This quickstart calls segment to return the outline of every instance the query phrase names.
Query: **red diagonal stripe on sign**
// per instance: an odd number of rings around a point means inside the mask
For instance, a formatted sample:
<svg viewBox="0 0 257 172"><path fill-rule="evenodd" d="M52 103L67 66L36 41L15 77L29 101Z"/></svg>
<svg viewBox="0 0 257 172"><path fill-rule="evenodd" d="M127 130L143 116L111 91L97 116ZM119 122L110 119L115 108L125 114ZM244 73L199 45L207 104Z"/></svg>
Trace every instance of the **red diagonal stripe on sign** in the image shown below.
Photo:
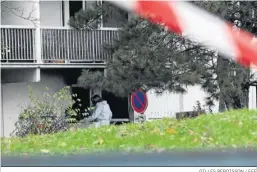
<svg viewBox="0 0 257 172"><path fill-rule="evenodd" d="M149 20L154 23L160 24L161 23L167 26L169 29L178 34L182 34L183 29L182 29L180 24L179 22L179 18L174 8L174 2L170 1L137 1L136 4L135 9L136 7L136 12L143 17L147 18Z"/></svg>

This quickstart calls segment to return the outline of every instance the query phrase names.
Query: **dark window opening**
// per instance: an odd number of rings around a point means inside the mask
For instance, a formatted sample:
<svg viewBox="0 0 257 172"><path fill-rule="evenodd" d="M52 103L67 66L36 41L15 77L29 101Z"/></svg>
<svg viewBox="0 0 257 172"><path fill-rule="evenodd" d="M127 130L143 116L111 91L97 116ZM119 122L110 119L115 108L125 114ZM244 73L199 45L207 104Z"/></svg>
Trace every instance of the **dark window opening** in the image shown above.
<svg viewBox="0 0 257 172"><path fill-rule="evenodd" d="M127 97L123 98L117 97L113 94L105 91L102 91L102 96L104 100L106 100L110 107L112 111L113 115L112 119L127 119L129 118L128 107L128 99Z"/></svg>
<svg viewBox="0 0 257 172"><path fill-rule="evenodd" d="M70 17L74 17L75 16L75 12L76 13L82 9L83 8L82 5L83 7L82 3L83 5L82 1L69 1L69 9Z"/></svg>
<svg viewBox="0 0 257 172"><path fill-rule="evenodd" d="M77 98L81 100L78 102L77 100L76 102L73 106L73 108L78 108L80 113L75 117L77 121L79 121L85 118L85 116L83 116L83 113L85 113L85 109L86 109L91 106L90 93L90 89L85 89L81 87L75 86L77 82L77 78L81 75L81 71L77 71L77 73L75 73L69 74L69 80L74 84L72 88L72 94L76 94L78 96L73 99L76 100ZM104 71L103 69L93 68L88 70L92 72L98 71L102 72ZM82 105L79 105L80 104Z"/></svg>
<svg viewBox="0 0 257 172"><path fill-rule="evenodd" d="M77 97L73 100L80 99L79 103L77 100L76 102L73 106L74 110L76 108L80 110L76 117L75 117L77 121L79 121L85 118L85 116L83 116L83 113L85 113L85 109L89 107L90 107L90 91L86 89L78 87L72 87L72 93L77 95Z"/></svg>
<svg viewBox="0 0 257 172"><path fill-rule="evenodd" d="M89 91L90 90L79 87L78 88L77 82L78 78L81 74L81 69L76 69L70 68L72 69L57 69L54 71L52 72L59 72L64 76L66 85L72 86L71 87L71 93L73 94L77 94L77 96L75 99L73 96L73 100L76 100L78 97L81 101L80 102L76 102L73 106L73 108L78 108L80 109L80 113L75 117L78 121L84 118L85 117L81 114L86 110L84 109L90 106L90 96ZM81 104L81 106L78 105Z"/></svg>
<svg viewBox="0 0 257 172"><path fill-rule="evenodd" d="M79 87L77 84L78 77L81 75L81 69L56 69L51 72L57 73L58 72L64 76L66 84L71 86L71 90L72 94L77 94L77 99L78 97L81 101L77 103L72 107L75 108L79 108L80 112L75 118L79 121L85 118L86 117L81 114L84 113L86 108L90 107L90 90ZM112 111L113 115L112 119L127 119L129 118L128 105L128 99L127 97L123 98L118 97L111 93L104 91L102 91L102 95L103 99L107 101ZM104 75L104 69L98 68L91 68L93 69L88 69L92 72L99 71L103 73ZM116 126L117 124L121 124L124 122L115 122ZM80 104L82 105L80 107L79 103Z"/></svg>

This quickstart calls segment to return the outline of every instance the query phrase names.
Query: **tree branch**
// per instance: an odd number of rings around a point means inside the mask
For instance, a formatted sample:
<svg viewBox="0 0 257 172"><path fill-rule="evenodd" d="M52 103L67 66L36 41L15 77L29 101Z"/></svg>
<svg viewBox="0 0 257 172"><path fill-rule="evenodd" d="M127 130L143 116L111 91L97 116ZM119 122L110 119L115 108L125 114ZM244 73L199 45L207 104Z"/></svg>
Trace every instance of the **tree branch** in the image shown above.
<svg viewBox="0 0 257 172"><path fill-rule="evenodd" d="M8 2L4 0L1 0L1 6L2 6L12 13L12 14L25 20L31 21L35 26L37 22L38 21L40 20L34 17L32 17L33 12L37 10L36 9L33 5L33 8L31 12L30 12L26 18L24 15L24 11L26 10L19 8L12 8L5 4L5 2ZM20 12L21 12L21 14L17 14ZM34 3L36 3L35 1Z"/></svg>

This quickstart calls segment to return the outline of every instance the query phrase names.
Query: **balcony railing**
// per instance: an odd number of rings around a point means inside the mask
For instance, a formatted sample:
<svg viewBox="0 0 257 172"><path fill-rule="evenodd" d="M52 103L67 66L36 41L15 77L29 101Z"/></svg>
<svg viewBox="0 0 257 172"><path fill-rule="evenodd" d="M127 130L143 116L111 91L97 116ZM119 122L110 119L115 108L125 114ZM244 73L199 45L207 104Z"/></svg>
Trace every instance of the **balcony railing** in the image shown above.
<svg viewBox="0 0 257 172"><path fill-rule="evenodd" d="M104 44L112 44L115 39L118 39L118 31L112 30L104 30L82 31L75 30L64 28L41 28L41 59L43 63L72 63L95 62L103 62L110 58L110 54L104 49ZM21 63L23 62L32 63L36 62L35 51L35 28L21 28L23 27L12 28L3 27L1 30L1 62L16 62Z"/></svg>
<svg viewBox="0 0 257 172"><path fill-rule="evenodd" d="M35 29L33 28L1 28L1 62L18 62L16 61L23 62L27 62L34 61L35 57L35 53L34 49L35 45Z"/></svg>

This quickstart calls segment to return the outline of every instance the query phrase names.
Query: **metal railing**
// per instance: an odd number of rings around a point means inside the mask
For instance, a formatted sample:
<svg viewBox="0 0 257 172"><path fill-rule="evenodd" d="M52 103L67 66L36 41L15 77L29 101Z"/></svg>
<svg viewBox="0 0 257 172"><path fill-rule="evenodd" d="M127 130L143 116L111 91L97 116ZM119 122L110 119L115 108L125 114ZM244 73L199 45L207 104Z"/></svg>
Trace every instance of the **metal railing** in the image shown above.
<svg viewBox="0 0 257 172"><path fill-rule="evenodd" d="M118 31L114 30L101 30L83 31L75 30L67 28L41 28L41 59L43 63L65 63L98 62L102 62L110 58L110 54L103 48L105 44L111 45L115 39L118 39ZM35 28L15 27L16 28L1 27L1 62L36 62L35 53Z"/></svg>
<svg viewBox="0 0 257 172"><path fill-rule="evenodd" d="M34 62L35 60L35 49L34 51L35 45L35 30L34 28L22 27L19 27L15 28L1 28L1 61L4 62Z"/></svg>

